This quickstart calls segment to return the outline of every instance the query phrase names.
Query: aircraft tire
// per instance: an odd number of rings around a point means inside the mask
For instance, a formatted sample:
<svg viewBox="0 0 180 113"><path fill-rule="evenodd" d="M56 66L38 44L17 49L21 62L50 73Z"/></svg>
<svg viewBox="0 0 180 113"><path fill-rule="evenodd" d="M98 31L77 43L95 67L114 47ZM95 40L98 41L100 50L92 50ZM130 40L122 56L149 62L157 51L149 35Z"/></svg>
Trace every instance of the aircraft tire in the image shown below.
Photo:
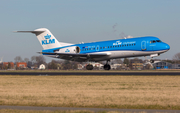
<svg viewBox="0 0 180 113"><path fill-rule="evenodd" d="M152 59L151 58L150 63L154 63L154 60Z"/></svg>
<svg viewBox="0 0 180 113"><path fill-rule="evenodd" d="M110 70L111 68L112 67L108 64L105 64L104 66L104 70Z"/></svg>
<svg viewBox="0 0 180 113"><path fill-rule="evenodd" d="M93 70L93 65L89 64L86 66L87 71L88 70Z"/></svg>

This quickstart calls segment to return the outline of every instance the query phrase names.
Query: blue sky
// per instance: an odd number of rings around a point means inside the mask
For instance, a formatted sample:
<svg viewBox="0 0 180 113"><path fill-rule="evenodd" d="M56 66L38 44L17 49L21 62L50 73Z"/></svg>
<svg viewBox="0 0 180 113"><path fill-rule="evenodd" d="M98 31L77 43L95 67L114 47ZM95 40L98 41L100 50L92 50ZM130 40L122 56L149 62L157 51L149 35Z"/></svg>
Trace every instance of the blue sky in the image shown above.
<svg viewBox="0 0 180 113"><path fill-rule="evenodd" d="M155 36L159 38L170 45L171 50L156 58L167 59L165 58L171 59L176 53L180 52L179 48L180 36L180 6L180 0L28 0L1 0L0 9L0 26L1 35L0 46L0 57L3 57L3 61L13 61L16 56L26 57L30 59L34 55L40 55L35 52L40 52L42 48L34 34L13 33L13 31L20 30L33 30L39 28L48 28L59 41L72 43L87 42L92 42L97 41L119 39L122 32L127 35L130 35L134 37L145 36ZM46 57L47 61L49 61L52 59Z"/></svg>

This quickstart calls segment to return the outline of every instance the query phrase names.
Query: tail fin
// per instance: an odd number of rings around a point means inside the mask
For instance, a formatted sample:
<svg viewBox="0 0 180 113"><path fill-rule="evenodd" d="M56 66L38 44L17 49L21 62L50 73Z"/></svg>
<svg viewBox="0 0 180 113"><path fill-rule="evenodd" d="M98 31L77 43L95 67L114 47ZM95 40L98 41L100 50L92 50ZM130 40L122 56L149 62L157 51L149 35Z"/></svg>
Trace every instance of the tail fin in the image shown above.
<svg viewBox="0 0 180 113"><path fill-rule="evenodd" d="M33 31L15 31L18 32L25 32L26 33L27 32L34 33L37 37L39 41L43 48L44 49L49 49L61 47L61 44L59 42L48 29L44 28L40 28Z"/></svg>

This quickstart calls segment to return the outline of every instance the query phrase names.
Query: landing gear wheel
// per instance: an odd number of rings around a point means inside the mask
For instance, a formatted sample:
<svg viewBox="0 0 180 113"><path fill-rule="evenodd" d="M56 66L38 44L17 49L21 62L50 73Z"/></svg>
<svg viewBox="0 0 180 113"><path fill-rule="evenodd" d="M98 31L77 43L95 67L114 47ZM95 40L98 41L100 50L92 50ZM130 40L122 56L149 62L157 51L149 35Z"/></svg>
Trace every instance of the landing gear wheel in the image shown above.
<svg viewBox="0 0 180 113"><path fill-rule="evenodd" d="M151 58L150 63L154 63L154 60L152 59Z"/></svg>
<svg viewBox="0 0 180 113"><path fill-rule="evenodd" d="M105 70L110 70L111 68L112 67L108 64L105 64L104 67Z"/></svg>
<svg viewBox="0 0 180 113"><path fill-rule="evenodd" d="M86 66L87 71L88 70L93 70L93 65L89 64Z"/></svg>

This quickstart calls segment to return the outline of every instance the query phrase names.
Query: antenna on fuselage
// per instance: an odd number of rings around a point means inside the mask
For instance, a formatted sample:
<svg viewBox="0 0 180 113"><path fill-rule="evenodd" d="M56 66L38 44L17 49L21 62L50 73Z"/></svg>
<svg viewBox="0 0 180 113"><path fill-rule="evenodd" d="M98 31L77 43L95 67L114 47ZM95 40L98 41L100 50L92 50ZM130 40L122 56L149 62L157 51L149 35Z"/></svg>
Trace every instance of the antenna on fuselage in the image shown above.
<svg viewBox="0 0 180 113"><path fill-rule="evenodd" d="M80 44L84 44L84 42L80 42Z"/></svg>
<svg viewBox="0 0 180 113"><path fill-rule="evenodd" d="M124 39L134 38L132 37L134 36L129 35L127 36L125 36Z"/></svg>

